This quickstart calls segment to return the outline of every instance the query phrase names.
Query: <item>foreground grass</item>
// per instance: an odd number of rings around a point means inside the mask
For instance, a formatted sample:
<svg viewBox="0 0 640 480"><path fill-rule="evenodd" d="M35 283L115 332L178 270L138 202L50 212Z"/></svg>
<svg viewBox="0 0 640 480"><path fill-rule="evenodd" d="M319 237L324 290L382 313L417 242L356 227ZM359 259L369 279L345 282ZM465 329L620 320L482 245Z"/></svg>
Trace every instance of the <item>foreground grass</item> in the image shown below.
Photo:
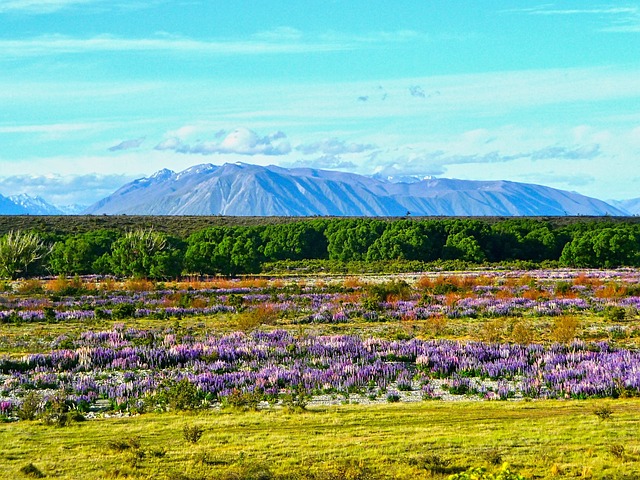
<svg viewBox="0 0 640 480"><path fill-rule="evenodd" d="M357 479L397 478L404 479L441 478L472 466L496 468L493 463L508 462L528 478L640 478L640 399L603 401L462 402L458 403L431 402L369 406L348 405L293 413L280 410L254 412L224 411L177 414L148 414L138 417L84 422L68 427L45 426L37 422L22 422L0 425L0 478L30 478L21 469L31 463L48 478L69 479L129 478L192 479L348 478ZM205 429L202 438L195 444L188 443L183 436L184 425L199 425ZM612 411L610 418L603 420L593 412L604 405Z"/></svg>

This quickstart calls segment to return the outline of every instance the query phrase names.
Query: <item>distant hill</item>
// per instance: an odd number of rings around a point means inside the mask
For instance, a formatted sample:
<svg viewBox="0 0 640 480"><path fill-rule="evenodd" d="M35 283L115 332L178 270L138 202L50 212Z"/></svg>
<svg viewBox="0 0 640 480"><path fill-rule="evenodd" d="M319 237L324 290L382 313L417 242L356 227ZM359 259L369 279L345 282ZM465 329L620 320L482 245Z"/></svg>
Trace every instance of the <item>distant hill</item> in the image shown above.
<svg viewBox="0 0 640 480"><path fill-rule="evenodd" d="M614 203L615 206L627 212L632 215L640 215L640 198L631 199L617 202Z"/></svg>
<svg viewBox="0 0 640 480"><path fill-rule="evenodd" d="M221 167L203 163L178 173L168 170L162 170L147 178L141 178L125 185L112 194L85 210L85 214L284 216L401 216L409 214L416 216L504 216L625 215L626 212L602 201L575 193L543 186L505 181L472 181L448 179L426 179L421 181L397 182L341 172L298 168L289 169L272 166L266 167L244 164L226 164Z"/></svg>

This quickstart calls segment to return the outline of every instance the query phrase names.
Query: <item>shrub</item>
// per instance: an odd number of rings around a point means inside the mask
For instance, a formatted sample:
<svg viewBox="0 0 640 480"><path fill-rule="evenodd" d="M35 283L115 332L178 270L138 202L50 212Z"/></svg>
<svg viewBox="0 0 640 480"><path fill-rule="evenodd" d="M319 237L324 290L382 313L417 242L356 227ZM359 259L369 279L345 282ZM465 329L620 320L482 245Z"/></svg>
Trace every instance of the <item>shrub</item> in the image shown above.
<svg viewBox="0 0 640 480"><path fill-rule="evenodd" d="M620 459L620 460L624 458L625 454L625 446L621 444L613 444L609 446L609 451L615 458Z"/></svg>
<svg viewBox="0 0 640 480"><path fill-rule="evenodd" d="M112 310L112 317L115 319L123 319L130 318L134 316L136 311L136 307L132 304L126 303L122 303L115 306Z"/></svg>
<svg viewBox="0 0 640 480"><path fill-rule="evenodd" d="M75 403L67 399L63 391L59 391L48 400L45 406L45 409L42 415L42 422L48 425L53 425L61 427L68 425L72 422L80 422L85 420L85 418L75 407Z"/></svg>
<svg viewBox="0 0 640 480"><path fill-rule="evenodd" d="M391 392L387 394L386 398L387 402L391 403L395 403L400 402L401 398L399 394L396 392Z"/></svg>
<svg viewBox="0 0 640 480"><path fill-rule="evenodd" d="M29 463L20 468L20 472L25 475L30 477L37 478L44 478L45 474L37 467L31 463Z"/></svg>
<svg viewBox="0 0 640 480"><path fill-rule="evenodd" d="M185 425L183 428L183 438L188 442L194 444L198 442L202 436L204 432L204 427L197 425Z"/></svg>
<svg viewBox="0 0 640 480"><path fill-rule="evenodd" d="M605 318L610 321L616 322L620 322L625 320L626 315L626 311L624 307L618 306L607 306L604 311Z"/></svg>
<svg viewBox="0 0 640 480"><path fill-rule="evenodd" d="M433 474L436 473L446 473L451 462L449 459L443 458L436 454L427 454L425 455L421 455L410 459L409 463L423 469L428 471Z"/></svg>
<svg viewBox="0 0 640 480"><path fill-rule="evenodd" d="M246 410L257 410L258 405L261 400L261 395L256 392L243 392L238 389L234 389L231 394L224 398L222 404L224 406Z"/></svg>
<svg viewBox="0 0 640 480"><path fill-rule="evenodd" d="M34 420L38 415L41 411L42 407L42 396L38 392L34 391L30 391L23 399L22 403L17 410L16 414L20 420Z"/></svg>
<svg viewBox="0 0 640 480"><path fill-rule="evenodd" d="M384 302L392 299L400 299L405 300L409 298L411 294L411 288L404 280L395 280L391 281L372 285L368 288L368 297L377 302Z"/></svg>
<svg viewBox="0 0 640 480"><path fill-rule="evenodd" d="M561 316L555 320L553 329L551 333L552 340L561 343L568 343L574 340L576 337L579 324L577 317L573 316Z"/></svg>
<svg viewBox="0 0 640 480"><path fill-rule="evenodd" d="M202 404L197 387L186 379L178 381L167 381L163 383L160 389L156 394L155 399L160 405L165 406L172 410L192 410L197 408Z"/></svg>
<svg viewBox="0 0 640 480"><path fill-rule="evenodd" d="M526 480L524 476L514 472L510 468L506 462L496 474L489 473L483 468L473 467L464 472L459 473L449 476L447 480Z"/></svg>
<svg viewBox="0 0 640 480"><path fill-rule="evenodd" d="M613 410L607 405L602 405L596 407L593 412L600 420L609 420L613 413Z"/></svg>
<svg viewBox="0 0 640 480"><path fill-rule="evenodd" d="M141 448L141 442L140 437L136 436L113 440L107 442L107 447L117 452L123 452L129 450L136 450Z"/></svg>

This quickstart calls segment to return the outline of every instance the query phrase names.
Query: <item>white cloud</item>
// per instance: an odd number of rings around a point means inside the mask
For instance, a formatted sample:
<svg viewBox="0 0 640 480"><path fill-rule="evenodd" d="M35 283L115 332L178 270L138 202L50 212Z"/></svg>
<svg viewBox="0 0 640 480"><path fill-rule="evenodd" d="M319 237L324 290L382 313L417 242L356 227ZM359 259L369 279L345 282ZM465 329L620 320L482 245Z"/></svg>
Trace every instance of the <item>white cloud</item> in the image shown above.
<svg viewBox="0 0 640 480"><path fill-rule="evenodd" d="M59 206L75 204L90 204L103 198L134 178L130 176L117 174L105 175L96 174L70 175L49 174L51 175L19 175L4 177L0 177L0 193L6 196L24 193L34 196L40 196L49 202Z"/></svg>
<svg viewBox="0 0 640 480"><path fill-rule="evenodd" d="M179 153L208 155L217 154L260 155L275 156L286 155L292 150L286 135L280 131L261 138L257 133L249 129L242 127L234 130L224 136L221 141L200 141L192 145L185 142L179 137L173 136L166 139L156 146L155 150L172 150ZM224 131L219 131L214 137L219 138Z"/></svg>

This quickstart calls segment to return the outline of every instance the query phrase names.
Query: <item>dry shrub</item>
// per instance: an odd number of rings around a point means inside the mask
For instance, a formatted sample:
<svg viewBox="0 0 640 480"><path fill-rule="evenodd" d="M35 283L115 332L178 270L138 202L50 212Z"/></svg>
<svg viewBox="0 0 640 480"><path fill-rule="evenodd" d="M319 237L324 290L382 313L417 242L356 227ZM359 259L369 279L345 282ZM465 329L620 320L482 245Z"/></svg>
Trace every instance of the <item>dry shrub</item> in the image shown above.
<svg viewBox="0 0 640 480"><path fill-rule="evenodd" d="M486 275L480 275L475 278L475 285L478 286L493 286L495 283L495 279Z"/></svg>
<svg viewBox="0 0 640 480"><path fill-rule="evenodd" d="M484 323L481 330L481 336L484 341L493 343L502 341L505 336L505 332L507 325L505 319L499 318Z"/></svg>
<svg viewBox="0 0 640 480"><path fill-rule="evenodd" d="M454 293L447 293L445 297L444 304L450 307L453 307L462 297L461 295Z"/></svg>
<svg viewBox="0 0 640 480"><path fill-rule="evenodd" d="M239 281L238 286L246 288L266 288L268 285L268 280L263 278L255 278L247 277L249 278L244 278Z"/></svg>
<svg viewBox="0 0 640 480"><path fill-rule="evenodd" d="M343 286L347 289L355 289L363 287L365 284L360 278L356 277L348 277L344 279Z"/></svg>
<svg viewBox="0 0 640 480"><path fill-rule="evenodd" d="M201 297L197 297L192 299L190 303L192 308L205 308L209 305L207 299Z"/></svg>
<svg viewBox="0 0 640 480"><path fill-rule="evenodd" d="M575 339L578 333L579 321L577 317L565 315L556 318L551 334L551 339L556 342L561 343L569 343Z"/></svg>
<svg viewBox="0 0 640 480"><path fill-rule="evenodd" d="M590 287L594 288L598 287L602 285L602 280L598 278L594 277L589 277L584 273L580 273L573 281L573 285L578 285Z"/></svg>
<svg viewBox="0 0 640 480"><path fill-rule="evenodd" d="M522 321L516 321L512 326L510 338L512 342L520 344L529 344L533 342L535 337L535 331L529 323Z"/></svg>
<svg viewBox="0 0 640 480"><path fill-rule="evenodd" d="M238 282L237 281L225 278L214 278L209 282L210 288L229 289L234 288L238 286Z"/></svg>
<svg viewBox="0 0 640 480"><path fill-rule="evenodd" d="M280 316L281 312L270 305L261 305L254 309L247 310L238 314L237 320L238 328L243 331L249 331L253 330L261 325L274 325Z"/></svg>
<svg viewBox="0 0 640 480"><path fill-rule="evenodd" d="M427 331L433 336L436 337L444 334L447 328L448 324L447 318L444 316L434 316L427 321L426 327Z"/></svg>
<svg viewBox="0 0 640 480"><path fill-rule="evenodd" d="M548 295L544 292L541 290L537 288L532 288L534 289L529 289L522 292L520 295L523 298L533 300L544 300L548 299Z"/></svg>
<svg viewBox="0 0 640 480"><path fill-rule="evenodd" d="M15 289L17 293L23 295L37 294L43 292L43 286L41 281L37 279L29 279L23 281L19 283Z"/></svg>
<svg viewBox="0 0 640 480"><path fill-rule="evenodd" d="M620 285L615 283L608 283L594 292L595 297L600 298L614 298L623 297L626 293L626 287Z"/></svg>
<svg viewBox="0 0 640 480"><path fill-rule="evenodd" d="M50 292L57 293L62 293L69 292L70 290L79 291L83 291L86 287L84 283L80 277L74 277L70 279L66 277L61 275L54 279L47 282L46 286L46 290Z"/></svg>
<svg viewBox="0 0 640 480"><path fill-rule="evenodd" d="M336 302L342 304L357 304L361 302L363 295L362 293L358 292L356 293L352 293L339 295L336 299Z"/></svg>
<svg viewBox="0 0 640 480"><path fill-rule="evenodd" d="M429 290L433 288L434 284L433 280L427 276L421 276L416 282L416 287L420 290Z"/></svg>
<svg viewBox="0 0 640 480"><path fill-rule="evenodd" d="M154 283L146 279L128 279L125 283L124 287L127 291L134 292L139 292L150 291L154 290Z"/></svg>
<svg viewBox="0 0 640 480"><path fill-rule="evenodd" d="M508 288L501 288L496 292L495 297L499 299L507 299L512 298L514 297L514 293Z"/></svg>
<svg viewBox="0 0 640 480"><path fill-rule="evenodd" d="M99 285L99 290L106 292L111 292L115 291L119 289L118 282L117 283L115 279L108 277L103 280Z"/></svg>

